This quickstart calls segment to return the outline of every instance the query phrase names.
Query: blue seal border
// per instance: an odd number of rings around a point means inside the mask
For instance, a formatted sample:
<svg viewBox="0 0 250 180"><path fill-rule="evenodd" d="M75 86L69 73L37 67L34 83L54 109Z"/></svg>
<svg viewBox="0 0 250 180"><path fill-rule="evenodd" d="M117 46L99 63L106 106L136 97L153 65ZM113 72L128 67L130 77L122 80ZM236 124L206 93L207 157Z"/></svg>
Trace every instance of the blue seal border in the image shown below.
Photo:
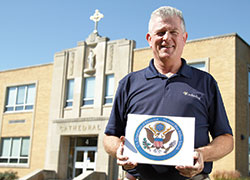
<svg viewBox="0 0 250 180"><path fill-rule="evenodd" d="M145 157L152 160L163 161L161 160L166 160L174 156L179 152L182 147L184 139L182 131L180 127L173 121L167 118L163 117L152 117L154 118L150 118L141 123L137 128L135 132L134 139L134 143L138 151ZM140 133L143 128L143 127L152 122L156 122L154 121L161 121L169 124L173 127L174 127L178 135L178 142L174 150L172 151L168 154L160 156L155 156L150 154L145 151L144 151L139 142L139 137Z"/></svg>

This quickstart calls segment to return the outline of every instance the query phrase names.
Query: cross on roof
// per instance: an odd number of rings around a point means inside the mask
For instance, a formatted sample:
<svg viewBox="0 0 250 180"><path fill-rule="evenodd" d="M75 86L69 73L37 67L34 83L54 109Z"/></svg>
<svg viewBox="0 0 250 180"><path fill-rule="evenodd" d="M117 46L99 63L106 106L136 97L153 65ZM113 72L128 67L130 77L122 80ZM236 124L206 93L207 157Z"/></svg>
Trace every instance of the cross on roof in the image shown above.
<svg viewBox="0 0 250 180"><path fill-rule="evenodd" d="M91 16L90 19L91 20L95 22L95 26L94 33L97 33L97 27L98 23L104 16L104 15L100 13L98 9L96 9L94 15Z"/></svg>

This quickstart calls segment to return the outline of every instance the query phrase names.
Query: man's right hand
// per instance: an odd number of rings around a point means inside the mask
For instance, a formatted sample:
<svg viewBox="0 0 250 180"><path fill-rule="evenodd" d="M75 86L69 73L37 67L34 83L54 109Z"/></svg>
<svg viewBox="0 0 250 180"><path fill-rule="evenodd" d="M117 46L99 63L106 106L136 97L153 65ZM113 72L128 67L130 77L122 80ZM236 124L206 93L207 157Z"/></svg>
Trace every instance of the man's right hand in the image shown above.
<svg viewBox="0 0 250 180"><path fill-rule="evenodd" d="M128 157L123 155L124 148L125 138L126 137L122 136L120 138L121 142L119 148L117 150L116 156L117 160L117 164L121 166L124 166L122 167L126 170L135 168L138 165L136 164L138 163L129 161L129 158Z"/></svg>

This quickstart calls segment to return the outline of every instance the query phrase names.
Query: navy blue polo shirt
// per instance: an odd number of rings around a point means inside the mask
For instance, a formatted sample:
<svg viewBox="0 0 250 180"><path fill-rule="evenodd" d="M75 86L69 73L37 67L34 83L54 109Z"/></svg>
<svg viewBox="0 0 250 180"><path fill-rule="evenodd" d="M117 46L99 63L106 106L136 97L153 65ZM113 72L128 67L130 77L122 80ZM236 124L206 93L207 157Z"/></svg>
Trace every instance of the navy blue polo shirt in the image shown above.
<svg viewBox="0 0 250 180"><path fill-rule="evenodd" d="M178 72L169 78L157 71L154 65L154 61L152 58L149 67L139 71L133 72L124 77L119 83L109 121L104 134L113 135L119 137L125 135L125 132L128 114L139 114L167 116L195 117L195 148L201 147L207 145L209 142L209 131L213 138L225 134L232 134L221 96L218 88L217 83L211 75L205 72L189 66L183 58L182 61L182 65ZM171 179L184 179L173 166L166 166L139 164L136 168L136 172L140 174L143 179L166 179L166 177L173 177ZM206 162L203 172L209 174L212 169L212 162Z"/></svg>

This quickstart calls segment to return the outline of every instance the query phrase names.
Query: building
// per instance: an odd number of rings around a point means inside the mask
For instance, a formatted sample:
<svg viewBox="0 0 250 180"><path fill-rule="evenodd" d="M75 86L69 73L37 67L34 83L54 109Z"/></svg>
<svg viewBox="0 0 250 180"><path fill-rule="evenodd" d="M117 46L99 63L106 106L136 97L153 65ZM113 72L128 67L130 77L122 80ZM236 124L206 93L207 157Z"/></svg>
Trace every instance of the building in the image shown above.
<svg viewBox="0 0 250 180"><path fill-rule="evenodd" d="M1 147L0 168L0 172L11 170L18 172L18 176L21 177L28 174L37 169L43 169L45 164L46 150L49 110L52 81L53 64L46 64L43 65L17 69L0 72L1 98L0 96L1 112L0 118L1 126Z"/></svg>
<svg viewBox="0 0 250 180"><path fill-rule="evenodd" d="M148 66L152 53L150 48L135 49L135 41L124 39L110 41L107 37L99 36L96 29L85 41L78 42L78 46L55 53L54 63L9 70L0 72L0 106L2 110L0 114L0 123L1 127L0 134L1 139L0 166L0 173L8 170L17 171L19 177L25 179L29 177L46 177L50 176L61 179L72 179L78 176L85 177L89 175L101 179L115 179L124 177L121 169L117 167L115 159L108 156L102 145L103 134L112 106L113 96L118 84L119 80L129 72L138 70ZM228 34L220 36L188 41L183 52L183 56L191 65L209 72L215 77L220 88L226 109L233 131L235 139L235 150L224 158L214 163L214 170L239 170L244 176L248 176L250 171L249 160L249 134L250 70L250 46L236 34Z"/></svg>

